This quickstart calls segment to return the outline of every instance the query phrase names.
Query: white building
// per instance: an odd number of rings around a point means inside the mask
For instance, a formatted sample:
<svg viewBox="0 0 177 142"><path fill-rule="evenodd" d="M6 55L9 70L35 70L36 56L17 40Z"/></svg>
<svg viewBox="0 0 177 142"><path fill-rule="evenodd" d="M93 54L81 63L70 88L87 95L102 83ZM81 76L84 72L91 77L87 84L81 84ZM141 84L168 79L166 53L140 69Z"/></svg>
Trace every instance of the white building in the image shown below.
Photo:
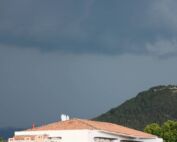
<svg viewBox="0 0 177 142"><path fill-rule="evenodd" d="M34 127L34 128L22 131L19 131L15 132L15 134L13 138L9 138L9 142L162 142L164 141L156 136L139 131L111 123L104 122L100 122L88 120L78 119L70 119L72 120L61 121L38 127Z"/></svg>

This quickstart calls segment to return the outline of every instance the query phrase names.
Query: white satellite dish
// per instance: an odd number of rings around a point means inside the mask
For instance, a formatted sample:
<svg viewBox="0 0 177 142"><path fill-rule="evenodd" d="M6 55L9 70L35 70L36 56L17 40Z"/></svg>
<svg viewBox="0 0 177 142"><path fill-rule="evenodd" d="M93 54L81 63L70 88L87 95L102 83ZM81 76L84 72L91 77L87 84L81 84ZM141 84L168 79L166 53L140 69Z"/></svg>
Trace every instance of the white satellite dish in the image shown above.
<svg viewBox="0 0 177 142"><path fill-rule="evenodd" d="M66 119L69 120L69 116L67 114Z"/></svg>
<svg viewBox="0 0 177 142"><path fill-rule="evenodd" d="M69 120L69 116L65 114L61 114L61 121L64 121Z"/></svg>

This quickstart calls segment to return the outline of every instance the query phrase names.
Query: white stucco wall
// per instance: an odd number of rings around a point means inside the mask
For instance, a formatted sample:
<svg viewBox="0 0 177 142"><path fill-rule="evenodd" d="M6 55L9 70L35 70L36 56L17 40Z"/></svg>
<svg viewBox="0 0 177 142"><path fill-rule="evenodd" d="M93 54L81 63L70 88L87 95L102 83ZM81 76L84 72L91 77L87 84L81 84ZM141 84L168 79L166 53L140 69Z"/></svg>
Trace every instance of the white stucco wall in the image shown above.
<svg viewBox="0 0 177 142"><path fill-rule="evenodd" d="M97 137L110 138L115 139L114 142L120 142L120 140L132 140L146 142L163 142L163 140L161 139L156 138L154 139L141 139L128 137L119 135L112 133L96 130L59 130L51 131L47 130L49 131L23 131L15 132L16 137L17 136L22 135L43 135L47 134L50 137L62 137L62 142L94 142L94 138Z"/></svg>
<svg viewBox="0 0 177 142"><path fill-rule="evenodd" d="M129 140L133 141L134 139L134 141L149 142L163 142L163 139L159 138L149 139L143 139L135 138L130 136L128 137L123 134L119 135L116 134L103 131L99 131L93 130L95 131L90 131L89 136L90 136L90 140L92 140L89 142L94 142L94 137L101 137L112 138L116 139L115 142L120 142L122 140Z"/></svg>
<svg viewBox="0 0 177 142"><path fill-rule="evenodd" d="M15 132L16 137L17 136L22 135L43 135L47 134L50 137L60 137L62 138L62 142L74 142L72 141L79 142L88 142L89 134L88 135L88 130L60 130L58 131L27 131Z"/></svg>
<svg viewBox="0 0 177 142"><path fill-rule="evenodd" d="M155 138L157 139L141 139L145 142L163 142L163 139L159 138Z"/></svg>

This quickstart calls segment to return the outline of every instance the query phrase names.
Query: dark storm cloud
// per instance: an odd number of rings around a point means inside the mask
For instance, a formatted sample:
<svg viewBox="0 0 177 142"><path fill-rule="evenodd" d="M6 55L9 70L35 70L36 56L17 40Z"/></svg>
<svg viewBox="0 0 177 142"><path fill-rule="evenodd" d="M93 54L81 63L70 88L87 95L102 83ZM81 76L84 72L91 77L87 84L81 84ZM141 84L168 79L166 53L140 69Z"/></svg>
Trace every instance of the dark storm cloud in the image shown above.
<svg viewBox="0 0 177 142"><path fill-rule="evenodd" d="M0 127L12 126L21 127L29 127L34 122L38 124L59 120L61 113L66 113L72 117L92 118L120 104L129 98L133 97L139 92L155 85L164 84L176 84L177 58L177 19L176 0L0 0L0 105L1 103L0 112L1 116ZM163 57L163 61L155 57Z"/></svg>
<svg viewBox="0 0 177 142"><path fill-rule="evenodd" d="M134 97L139 92L155 85L164 84L173 84L177 83L176 79L177 65L176 67L177 58L169 58L165 60L161 60L147 56L134 56L130 55L116 56L109 56L101 55L99 56L91 54L84 55L66 54L61 54L57 52L48 52L44 54L33 48L27 48L23 49L18 47L7 47L0 45L0 112L1 115L0 128L9 126L22 127L30 127L33 122L38 125L60 120L60 114L63 113L69 114L71 118L75 117L84 118L92 118L108 110L113 107L118 105L129 98Z"/></svg>
<svg viewBox="0 0 177 142"><path fill-rule="evenodd" d="M16 1L8 0L4 0L0 2L0 43L3 44L14 45L23 47L31 47L38 48L43 51L51 51L56 50L67 53L74 53L119 54L129 53L136 54L150 54L160 56L175 54L177 53L177 47L176 43L177 31L176 29L177 21L176 15L177 11L174 6L177 2L174 0L165 1L167 0L136 0L132 1L128 0L115 1L91 0L78 0L74 1L70 0L55 1L25 0L20 0ZM162 46L164 47L159 47L159 43L168 43Z"/></svg>

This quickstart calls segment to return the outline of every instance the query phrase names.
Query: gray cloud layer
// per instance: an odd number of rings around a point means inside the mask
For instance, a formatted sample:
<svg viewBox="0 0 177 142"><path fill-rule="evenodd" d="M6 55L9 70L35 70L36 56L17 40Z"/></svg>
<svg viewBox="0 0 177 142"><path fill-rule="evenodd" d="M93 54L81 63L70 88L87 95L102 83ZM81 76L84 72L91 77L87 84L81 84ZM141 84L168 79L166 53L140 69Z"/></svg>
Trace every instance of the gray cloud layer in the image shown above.
<svg viewBox="0 0 177 142"><path fill-rule="evenodd" d="M52 1L42 0L44 1L36 0L20 0L16 1L10 0L4 0L0 2L0 43L4 45L14 45L23 47L31 47L38 48L42 51L50 51L57 50L66 53L87 53L119 55L127 53L134 54L148 54L158 56L167 56L176 55L177 51L177 47L176 43L177 37L177 29L176 31L177 20L176 16L177 12L175 6L177 3L175 0L133 0L135 1L127 0L114 1L112 0L108 1L98 0L79 0L75 1L69 0Z"/></svg>

